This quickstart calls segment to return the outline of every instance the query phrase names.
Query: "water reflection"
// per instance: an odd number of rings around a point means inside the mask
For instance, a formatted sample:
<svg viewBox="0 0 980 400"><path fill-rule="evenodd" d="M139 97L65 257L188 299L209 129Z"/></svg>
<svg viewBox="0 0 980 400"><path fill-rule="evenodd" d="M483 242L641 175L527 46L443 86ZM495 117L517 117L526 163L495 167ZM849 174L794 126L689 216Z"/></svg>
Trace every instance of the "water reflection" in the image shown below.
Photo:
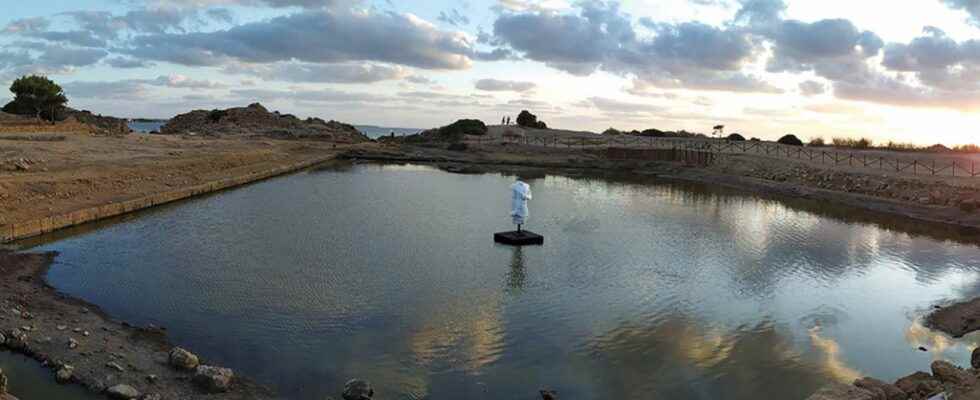
<svg viewBox="0 0 980 400"><path fill-rule="evenodd" d="M789 331L769 321L728 331L684 316L673 316L663 323L652 326L624 324L596 337L589 347L600 365L591 372L611 398L666 399L749 399L764 393L764 398L785 399L805 397L829 381L847 381L861 375L840 361L838 346L833 340L821 337L818 330L811 330L810 338L815 346L802 352Z"/></svg>
<svg viewBox="0 0 980 400"><path fill-rule="evenodd" d="M518 294L522 293L527 279L524 256L523 251L523 247L519 246L514 246L512 249L512 254L509 267L511 268L507 276L507 289L510 294Z"/></svg>
<svg viewBox="0 0 980 400"><path fill-rule="evenodd" d="M513 176L448 174L421 166L358 165L277 179L143 214L140 218L77 233L41 247L63 253L47 278L61 291L98 303L112 315L134 322L167 326L175 341L278 388L288 399L316 399L335 394L351 376L372 380L381 398L530 399L544 386L573 398L623 398L722 399L801 398L820 385L865 373L888 380L924 368L937 356L965 364L972 346L929 336L914 325L915 315L933 303L979 290L980 249L957 234L918 227L920 235L903 231L904 223L870 219L847 220L851 212L812 203L781 202L717 188L643 178L541 176L534 180L533 229L549 238L545 246L520 248L492 244L489 233L508 228L506 190ZM912 343L923 343L936 353L915 352Z"/></svg>

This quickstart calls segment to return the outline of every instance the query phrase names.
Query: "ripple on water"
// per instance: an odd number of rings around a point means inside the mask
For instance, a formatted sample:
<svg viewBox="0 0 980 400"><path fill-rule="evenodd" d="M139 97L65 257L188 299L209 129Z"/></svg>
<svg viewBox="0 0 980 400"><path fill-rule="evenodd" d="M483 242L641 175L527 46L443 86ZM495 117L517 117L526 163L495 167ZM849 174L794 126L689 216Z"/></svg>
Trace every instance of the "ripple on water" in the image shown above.
<svg viewBox="0 0 980 400"><path fill-rule="evenodd" d="M319 399L337 394L347 378L372 380L381 399L452 398L485 399L532 397L543 386L575 398L732 399L803 398L819 386L859 372L887 379L927 367L932 356L966 361L969 346L931 337L916 329L908 310L921 310L934 302L980 292L980 252L976 246L899 232L866 222L851 223L817 205L791 205L700 185L557 177L531 179L535 195L529 228L547 237L544 247L514 248L492 244L490 233L510 228L506 188L514 178L500 175L454 175L423 167L356 166L344 171L319 171L276 179L150 212L138 218L40 246L63 253L47 278L60 290L98 304L113 315L130 321L165 325L176 342L279 389L289 399ZM922 342L938 349L932 354L909 351L910 344Z"/></svg>

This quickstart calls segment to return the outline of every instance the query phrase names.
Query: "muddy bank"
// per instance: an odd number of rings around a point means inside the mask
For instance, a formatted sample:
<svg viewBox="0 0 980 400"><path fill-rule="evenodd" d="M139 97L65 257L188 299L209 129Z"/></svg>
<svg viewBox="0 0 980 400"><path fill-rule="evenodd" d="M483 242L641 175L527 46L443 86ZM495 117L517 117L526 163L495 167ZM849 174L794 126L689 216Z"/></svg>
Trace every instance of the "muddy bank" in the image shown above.
<svg viewBox="0 0 980 400"><path fill-rule="evenodd" d="M56 254L25 254L0 251L0 329L3 339L0 346L5 350L27 355L51 369L53 385L56 379L66 384L77 384L97 393L116 394L117 398L169 399L274 399L275 395L272 390L239 376L229 376L219 369L177 369L171 353L174 347L168 342L165 328L135 327L113 320L91 304L61 295L44 283L44 277ZM207 360L200 358L196 364L207 365Z"/></svg>

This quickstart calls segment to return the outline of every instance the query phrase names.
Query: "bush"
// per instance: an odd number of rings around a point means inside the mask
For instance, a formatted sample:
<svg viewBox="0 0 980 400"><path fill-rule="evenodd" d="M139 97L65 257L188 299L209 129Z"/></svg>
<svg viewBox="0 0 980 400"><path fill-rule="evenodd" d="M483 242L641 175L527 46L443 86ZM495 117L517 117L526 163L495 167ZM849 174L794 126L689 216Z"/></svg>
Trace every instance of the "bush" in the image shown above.
<svg viewBox="0 0 980 400"><path fill-rule="evenodd" d="M522 110L519 114L517 118L517 122L519 126L530 128L543 129L547 129L547 125L542 121L538 121L535 115L526 110Z"/></svg>
<svg viewBox="0 0 980 400"><path fill-rule="evenodd" d="M218 123L227 113L227 111L223 110L219 110L215 109L215 110L210 111L208 115L208 120L212 123Z"/></svg>
<svg viewBox="0 0 980 400"><path fill-rule="evenodd" d="M798 138L794 135L788 134L780 138L777 142L778 143L786 145L799 146L803 146L803 142Z"/></svg>
<svg viewBox="0 0 980 400"><path fill-rule="evenodd" d="M762 141L760 139L756 137L753 137L749 140L751 141L758 142Z"/></svg>
<svg viewBox="0 0 980 400"><path fill-rule="evenodd" d="M474 119L461 119L449 125L441 127L437 131L438 136L442 139L452 141L459 141L466 135L485 135L488 131L487 127L482 121Z"/></svg>
<svg viewBox="0 0 980 400"><path fill-rule="evenodd" d="M728 134L727 140L732 141L744 141L746 140L744 136L743 136L738 133L733 133L729 135Z"/></svg>
<svg viewBox="0 0 980 400"><path fill-rule="evenodd" d="M826 144L823 138L819 137L810 140L808 144L809 147L824 147Z"/></svg>
<svg viewBox="0 0 980 400"><path fill-rule="evenodd" d="M614 128L611 127L606 130L602 132L602 135L616 136L622 134L622 132Z"/></svg>
<svg viewBox="0 0 980 400"><path fill-rule="evenodd" d="M871 140L864 138L857 139L849 138L833 138L832 142L834 146L839 147L845 147L857 149L866 149L871 148L872 144Z"/></svg>

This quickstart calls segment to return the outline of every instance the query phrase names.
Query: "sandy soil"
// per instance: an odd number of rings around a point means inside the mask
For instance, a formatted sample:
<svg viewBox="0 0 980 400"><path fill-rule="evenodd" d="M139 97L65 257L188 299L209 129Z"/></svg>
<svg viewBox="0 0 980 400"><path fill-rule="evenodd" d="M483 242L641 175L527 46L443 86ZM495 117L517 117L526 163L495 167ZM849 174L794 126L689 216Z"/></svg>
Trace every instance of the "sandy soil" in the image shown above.
<svg viewBox="0 0 980 400"><path fill-rule="evenodd" d="M332 144L322 142L249 139L221 139L135 134L122 137L104 137L70 134L62 141L0 140L0 225L9 224L193 185L221 178L237 176L287 163L327 156L335 151Z"/></svg>

